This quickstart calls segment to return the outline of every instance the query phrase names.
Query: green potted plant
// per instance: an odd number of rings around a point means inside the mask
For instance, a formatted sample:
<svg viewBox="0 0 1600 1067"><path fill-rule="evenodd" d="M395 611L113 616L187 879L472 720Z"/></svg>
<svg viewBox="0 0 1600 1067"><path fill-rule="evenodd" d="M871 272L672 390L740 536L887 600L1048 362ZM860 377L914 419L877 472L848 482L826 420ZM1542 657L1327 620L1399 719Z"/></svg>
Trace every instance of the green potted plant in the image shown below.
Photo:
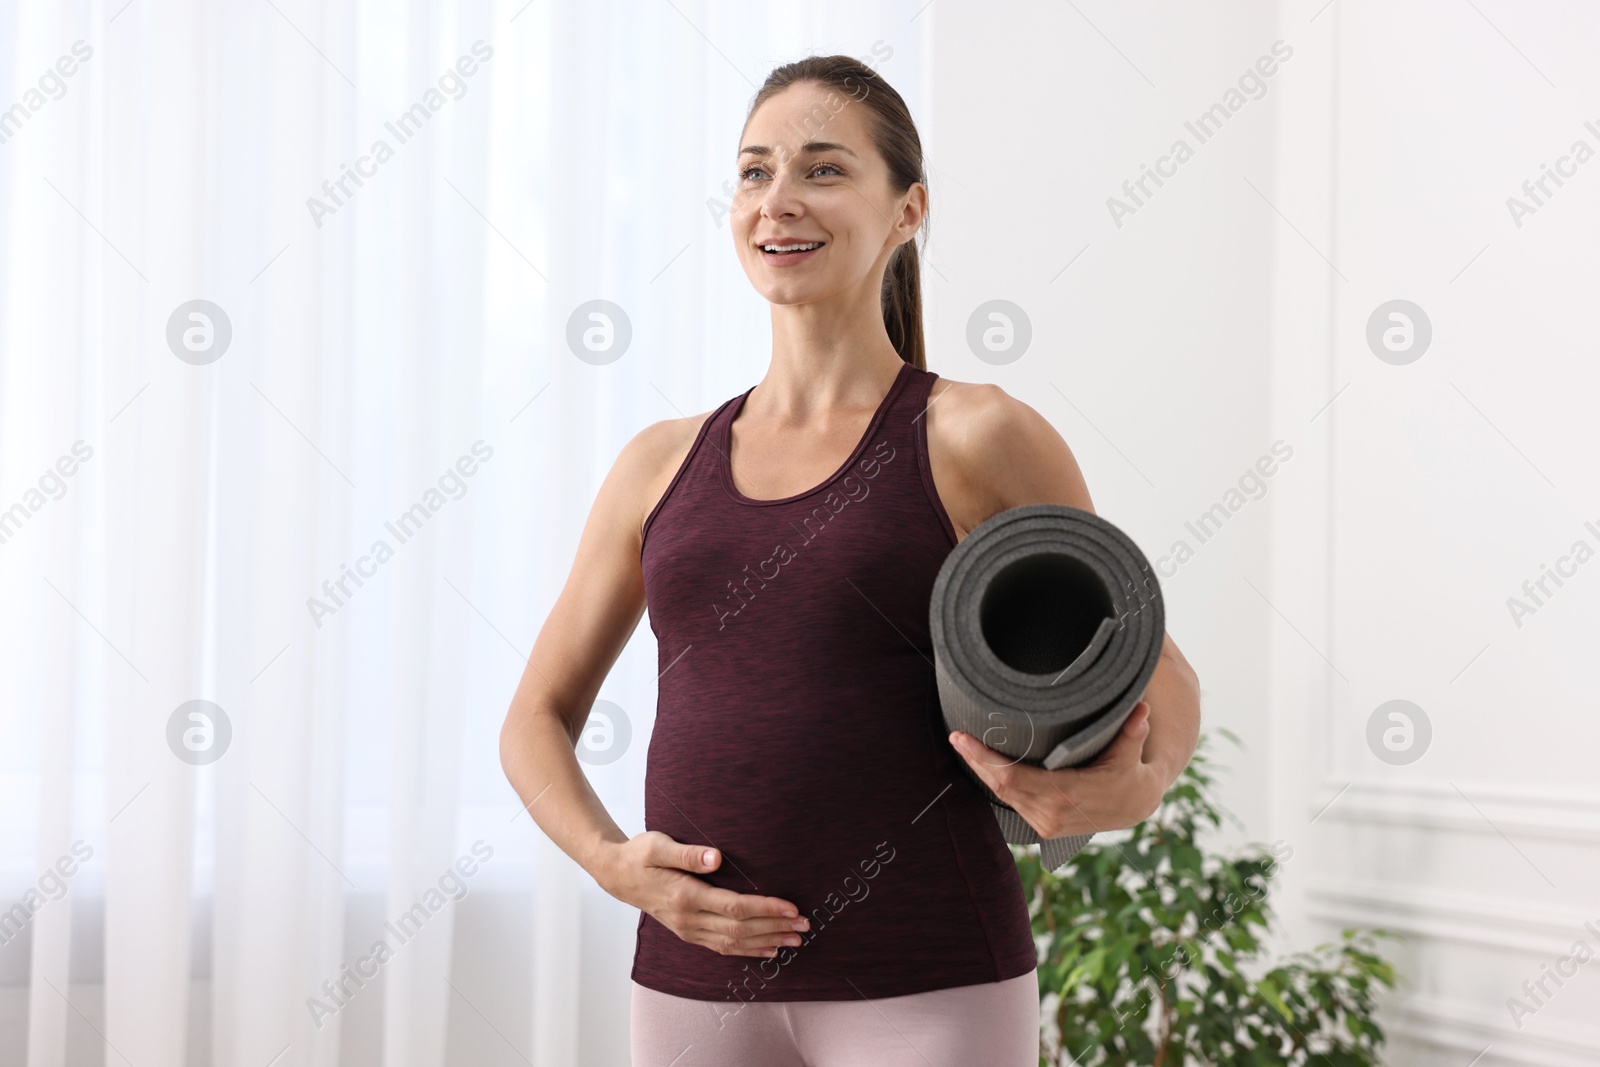
<svg viewBox="0 0 1600 1067"><path fill-rule="evenodd" d="M1395 987L1394 967L1376 953L1375 938L1395 936L1384 931L1342 930L1342 939L1273 963L1261 957L1272 914L1266 900L1271 879L1294 850L1286 845L1253 846L1236 859L1204 852L1199 833L1220 827L1224 811L1210 799L1214 780L1204 735L1193 759L1166 794L1156 815L1128 832L1096 836L1058 876L1042 869L1036 852L1014 848L1039 950L1042 1065L1177 1067L1184 1065L1355 1067L1380 1064L1384 1033L1372 1018L1379 987ZM1235 734L1218 731L1239 747Z"/></svg>

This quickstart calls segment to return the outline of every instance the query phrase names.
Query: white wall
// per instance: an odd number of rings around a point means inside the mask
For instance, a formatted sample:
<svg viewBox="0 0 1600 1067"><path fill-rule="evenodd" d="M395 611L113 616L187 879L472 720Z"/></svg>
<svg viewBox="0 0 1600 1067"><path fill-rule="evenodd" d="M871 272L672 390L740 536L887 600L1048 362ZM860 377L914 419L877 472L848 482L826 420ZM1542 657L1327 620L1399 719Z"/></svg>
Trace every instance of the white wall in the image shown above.
<svg viewBox="0 0 1600 1067"><path fill-rule="evenodd" d="M1600 500L1585 416L1593 408L1593 243L1600 163L1584 167L1517 228L1505 201L1581 137L1600 150L1592 62L1600 20L1577 6L1313 3L1198 10L1014 3L939 6L933 70L934 266L929 295L934 369L954 378L998 381L1054 420L1082 463L1099 511L1128 529L1155 561L1180 537L1197 549L1164 583L1172 631L1202 676L1206 727L1229 726L1245 740L1222 795L1244 824L1243 838L1292 844L1274 902L1285 922L1281 949L1308 948L1346 925L1383 926L1408 938L1389 948L1405 984L1384 1010L1395 1064L1581 1064L1600 1053L1600 968L1583 968L1518 1027L1506 1003L1523 989L1600 926L1600 794L1593 786L1597 735L1586 656L1595 646L1597 601L1586 566L1518 628L1505 601L1582 538L1600 550ZM964 350L961 327L973 307L996 296L1021 304L1035 325L1033 348L1016 363L994 368ZM1431 348L1406 366L1379 360L1364 337L1373 309L1397 297L1420 304L1433 323ZM1367 743L1367 722L1379 704L1400 697L1422 706L1434 729L1426 754L1405 765L1381 761ZM1295 52L1215 138L1202 145L1183 128L1278 39ZM1204 545L1184 529L1279 439L1295 453ZM1178 136L1198 147L1176 175L1118 228L1105 201Z"/></svg>
<svg viewBox="0 0 1600 1067"><path fill-rule="evenodd" d="M1339 4L1327 13L1318 84L1288 98L1280 123L1280 179L1286 207L1345 277L1317 267L1296 235L1279 235L1274 415L1280 433L1315 433L1306 478L1277 500L1273 574L1278 604L1305 636L1274 626L1275 833L1310 843L1293 880L1317 921L1386 926L1410 938L1399 954L1410 987L1391 1016L1397 1062L1424 1064L1492 1063L1587 1065L1600 1055L1600 976L1587 967L1534 1000L1520 989L1583 941L1600 950L1600 893L1600 801L1592 765L1598 739L1588 668L1597 633L1593 579L1583 567L1534 614L1515 622L1506 602L1581 539L1600 549L1600 536L1583 525L1600 515L1586 418L1593 410L1593 253L1600 166L1583 167L1519 228L1506 201L1581 138L1595 151L1592 50L1600 38L1600 17L1581 5ZM1432 320L1433 344L1416 362L1396 366L1375 358L1363 335L1374 308L1397 297L1418 303ZM1364 735L1375 707L1397 697L1419 704L1432 724L1432 741L1420 759L1396 766L1376 758ZM1539 1010L1514 1020L1508 997ZM1308 431L1309 417L1336 394L1338 398Z"/></svg>

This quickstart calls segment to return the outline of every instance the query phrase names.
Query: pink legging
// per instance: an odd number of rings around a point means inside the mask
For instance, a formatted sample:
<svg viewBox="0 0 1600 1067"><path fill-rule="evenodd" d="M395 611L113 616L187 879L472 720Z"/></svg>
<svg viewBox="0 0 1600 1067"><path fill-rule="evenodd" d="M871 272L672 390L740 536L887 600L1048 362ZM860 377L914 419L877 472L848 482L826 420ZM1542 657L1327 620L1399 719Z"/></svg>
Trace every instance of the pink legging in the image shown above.
<svg viewBox="0 0 1600 1067"><path fill-rule="evenodd" d="M632 1067L1037 1067L1039 1060L1039 1000L1036 970L1001 982L949 988L890 998L832 1001L756 1002L739 1005L680 998L633 984L631 1011Z"/></svg>

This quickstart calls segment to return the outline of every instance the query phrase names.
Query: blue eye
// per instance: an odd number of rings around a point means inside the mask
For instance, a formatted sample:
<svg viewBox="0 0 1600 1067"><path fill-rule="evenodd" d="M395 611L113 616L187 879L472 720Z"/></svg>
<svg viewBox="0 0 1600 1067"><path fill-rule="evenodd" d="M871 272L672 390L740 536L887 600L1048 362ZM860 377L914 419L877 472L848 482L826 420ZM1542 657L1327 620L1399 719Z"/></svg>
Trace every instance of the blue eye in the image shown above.
<svg viewBox="0 0 1600 1067"><path fill-rule="evenodd" d="M825 169L831 171L836 175L843 175L843 171L835 165L830 163L820 163L813 166L811 175L816 175L817 171ZM765 173L761 166L750 166L739 171L739 179L744 180L752 180L751 175L757 173Z"/></svg>

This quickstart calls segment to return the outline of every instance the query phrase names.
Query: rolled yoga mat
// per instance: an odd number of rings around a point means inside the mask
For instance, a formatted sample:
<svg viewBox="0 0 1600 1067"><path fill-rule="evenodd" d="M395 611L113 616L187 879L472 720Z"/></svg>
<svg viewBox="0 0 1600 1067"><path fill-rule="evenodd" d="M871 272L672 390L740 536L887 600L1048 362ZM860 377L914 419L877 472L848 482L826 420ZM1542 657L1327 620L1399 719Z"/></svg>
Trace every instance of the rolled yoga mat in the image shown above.
<svg viewBox="0 0 1600 1067"><path fill-rule="evenodd" d="M947 728L969 733L994 750L1020 761L1055 769L1089 763L1108 746L1138 702L1155 669L1164 639L1164 612L1159 583L1144 554L1122 530L1090 512L1062 505L1038 504L1004 510L979 525L950 552L935 581L930 602L930 621L939 696ZM1007 842L1040 845L1044 869L1056 870L1088 843L1094 834L1043 840L1021 816L999 800L968 770L990 801Z"/></svg>

